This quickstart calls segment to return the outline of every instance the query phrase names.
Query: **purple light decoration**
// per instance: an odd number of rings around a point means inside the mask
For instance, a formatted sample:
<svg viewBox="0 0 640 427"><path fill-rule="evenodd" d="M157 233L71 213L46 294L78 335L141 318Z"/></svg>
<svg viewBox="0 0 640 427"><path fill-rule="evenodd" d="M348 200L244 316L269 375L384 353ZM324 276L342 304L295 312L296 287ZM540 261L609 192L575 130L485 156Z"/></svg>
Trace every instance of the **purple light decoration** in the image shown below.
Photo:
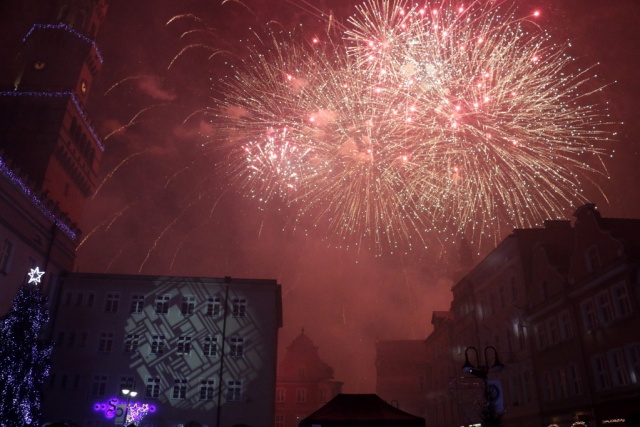
<svg viewBox="0 0 640 427"><path fill-rule="evenodd" d="M127 425L131 423L138 423L149 413L155 413L157 409L155 405L138 402L134 402L129 404L126 421ZM93 405L94 412L103 412L106 419L112 419L116 417L118 405L125 405L128 403L115 397L105 402L98 402Z"/></svg>
<svg viewBox="0 0 640 427"><path fill-rule="evenodd" d="M34 24L31 28L27 33L23 39L23 43L25 43L34 31L38 29L61 29L66 31L72 34L76 37L82 40L91 45L95 49L98 60L103 64L103 58L99 50L95 41L87 37L66 24L58 23L60 24Z"/></svg>
<svg viewBox="0 0 640 427"><path fill-rule="evenodd" d="M9 169L1 157L0 158L0 172L4 175L26 195L39 209L43 214L57 225L67 236L73 240L77 240L77 233L75 232L69 227L58 219L20 178Z"/></svg>
<svg viewBox="0 0 640 427"><path fill-rule="evenodd" d="M101 140L90 121L86 113L82 107L74 93L66 91L64 92L45 92L23 91L4 91L0 92L0 96L12 96L17 97L21 96L38 97L63 97L68 96L73 102L77 111L83 120L84 123L95 140L102 152L104 152L105 148Z"/></svg>

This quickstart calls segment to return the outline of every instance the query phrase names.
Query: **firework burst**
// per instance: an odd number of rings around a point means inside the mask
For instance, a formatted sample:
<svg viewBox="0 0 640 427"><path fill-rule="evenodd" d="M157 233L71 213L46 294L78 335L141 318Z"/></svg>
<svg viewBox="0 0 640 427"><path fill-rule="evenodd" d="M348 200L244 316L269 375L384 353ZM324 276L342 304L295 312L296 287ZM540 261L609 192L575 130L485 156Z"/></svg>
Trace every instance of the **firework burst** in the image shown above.
<svg viewBox="0 0 640 427"><path fill-rule="evenodd" d="M602 126L606 113L587 99L593 79L589 68L580 72L564 46L557 45L534 21L535 13L518 19L515 10L494 1L478 1L463 5L446 0L417 7L404 0L390 1L370 0L357 8L357 13L325 36L324 40L298 41L294 33L273 33L251 48L248 57L222 82L224 90L214 118L224 132L227 171L246 194L266 202L278 197L288 203L299 223L308 218L350 243L359 244L371 237L378 248L416 242L427 243L433 235L465 233L479 236L498 233L501 226L531 226L547 218L564 217L572 203L582 203L581 180L603 170L599 161L604 152L597 144L609 137Z"/></svg>

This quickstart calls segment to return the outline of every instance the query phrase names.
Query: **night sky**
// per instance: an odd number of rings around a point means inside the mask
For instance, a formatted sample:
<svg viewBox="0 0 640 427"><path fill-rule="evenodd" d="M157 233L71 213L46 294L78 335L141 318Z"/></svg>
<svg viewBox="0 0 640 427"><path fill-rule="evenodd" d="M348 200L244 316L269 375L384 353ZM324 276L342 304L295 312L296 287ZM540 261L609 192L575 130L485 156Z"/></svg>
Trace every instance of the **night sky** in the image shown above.
<svg viewBox="0 0 640 427"><path fill-rule="evenodd" d="M324 230L293 226L291 213L279 204L261 205L225 185L224 178L214 172L215 155L204 142L215 126L190 113L211 105L217 79L226 72L223 56L209 58L206 48L193 48L168 67L179 50L193 41L228 50L240 49L238 40L249 37L249 30L275 19L286 29L299 22L308 36L321 27L318 10L335 13L338 18L352 12L355 1L322 0L309 3L283 0L228 2L195 0L109 0L109 10L97 40L106 62L93 89L88 110L105 139L106 151L102 166L103 180L94 198L88 204L79 254L79 271L134 274L276 278L283 286L284 324L280 336L281 352L303 328L319 348L320 356L335 369L335 378L345 382L344 392L375 392L375 341L389 339L424 339L430 331L431 311L448 309L451 298L451 273L456 267L455 242L444 242L444 250L385 253L380 256L375 251L342 247ZM640 217L640 200L637 189L640 176L638 145L640 134L637 113L640 85L637 71L640 61L640 4L635 0L518 0L521 10L539 9L542 13L539 23L550 32L558 43L571 41L570 53L588 65L596 63L599 82L612 84L597 96L608 105L617 141L606 146L615 156L607 162L610 178L597 180L609 200L591 188L586 189L589 200L596 203L605 217ZM212 31L180 39L180 34L189 27L188 19L165 25L172 17L187 13L200 17ZM475 250L477 260L492 247L492 241ZM576 206L567 206L567 220Z"/></svg>

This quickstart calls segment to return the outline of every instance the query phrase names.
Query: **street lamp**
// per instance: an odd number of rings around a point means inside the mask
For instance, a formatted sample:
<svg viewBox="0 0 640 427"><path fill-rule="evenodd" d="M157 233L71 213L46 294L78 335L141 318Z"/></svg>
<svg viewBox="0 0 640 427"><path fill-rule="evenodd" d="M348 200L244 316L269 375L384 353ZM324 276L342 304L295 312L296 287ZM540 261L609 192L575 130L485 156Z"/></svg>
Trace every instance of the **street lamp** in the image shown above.
<svg viewBox="0 0 640 427"><path fill-rule="evenodd" d="M488 375L490 371L500 372L505 366L500 362L496 348L492 346L485 347L484 352L484 364L481 364L478 349L472 346L465 349L465 362L462 368L463 372L470 374L482 379L483 395L483 400L481 403L481 421L482 427L499 427L501 424L502 411L498 412L496 405L496 401L500 395L500 391L494 384L490 385L488 381ZM469 355L471 349L475 355L475 365L470 362ZM493 352L493 364L489 365L489 351Z"/></svg>
<svg viewBox="0 0 640 427"><path fill-rule="evenodd" d="M128 379L124 386L121 390L123 395L127 396L127 400L124 413L124 418L123 425L126 426L127 424L127 419L129 408L130 403L130 399L137 396L137 391L135 391L135 383L133 379Z"/></svg>

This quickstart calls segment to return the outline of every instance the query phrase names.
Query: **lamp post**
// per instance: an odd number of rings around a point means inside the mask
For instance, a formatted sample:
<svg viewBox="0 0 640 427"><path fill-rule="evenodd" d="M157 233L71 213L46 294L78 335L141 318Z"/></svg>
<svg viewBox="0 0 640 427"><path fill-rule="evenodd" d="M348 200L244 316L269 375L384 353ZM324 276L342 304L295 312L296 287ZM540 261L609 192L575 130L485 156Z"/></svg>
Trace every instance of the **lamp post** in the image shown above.
<svg viewBox="0 0 640 427"><path fill-rule="evenodd" d="M482 427L500 427L503 411L498 412L496 405L496 401L499 396L500 390L494 385L489 385L488 376L490 371L500 372L504 368L504 364L500 363L497 350L492 346L485 347L484 352L484 364L481 363L478 349L472 346L465 349L465 362L462 368L463 372L476 376L482 380L483 396L483 400L481 403L481 410L480 414ZM475 365L470 362L469 355L471 349L475 355ZM493 364L489 365L489 351L493 352Z"/></svg>
<svg viewBox="0 0 640 427"><path fill-rule="evenodd" d="M129 410L130 400L133 397L137 396L137 391L135 391L135 383L132 379L128 379L125 385L121 390L123 395L125 395L127 399L124 414L124 418L123 425L127 427L127 418Z"/></svg>

